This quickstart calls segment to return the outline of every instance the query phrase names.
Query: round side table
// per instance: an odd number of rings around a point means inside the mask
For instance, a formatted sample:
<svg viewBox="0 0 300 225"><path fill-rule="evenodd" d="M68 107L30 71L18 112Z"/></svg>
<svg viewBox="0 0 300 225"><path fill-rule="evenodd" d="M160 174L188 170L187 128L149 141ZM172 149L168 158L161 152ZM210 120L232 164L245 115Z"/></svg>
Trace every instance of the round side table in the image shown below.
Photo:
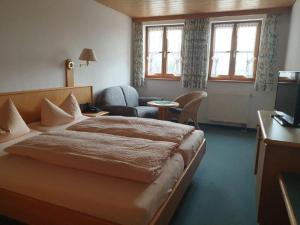
<svg viewBox="0 0 300 225"><path fill-rule="evenodd" d="M162 100L164 101L151 101L146 103L150 106L153 106L158 107L159 111L158 119L159 118L161 120L165 120L166 118L166 112L168 108L173 107L178 107L179 105L179 103L178 102L168 101Z"/></svg>

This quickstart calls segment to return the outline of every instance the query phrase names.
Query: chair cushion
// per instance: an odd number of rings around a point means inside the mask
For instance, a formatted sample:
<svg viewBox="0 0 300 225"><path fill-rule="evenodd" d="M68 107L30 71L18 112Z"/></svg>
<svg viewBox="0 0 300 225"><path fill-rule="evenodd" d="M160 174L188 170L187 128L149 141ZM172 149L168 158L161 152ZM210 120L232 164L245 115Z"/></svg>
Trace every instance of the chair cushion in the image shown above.
<svg viewBox="0 0 300 225"><path fill-rule="evenodd" d="M126 103L122 89L118 86L114 86L116 87L112 87L104 89L99 96L99 97L97 102L100 107L103 106L114 106L112 105L126 106Z"/></svg>
<svg viewBox="0 0 300 225"><path fill-rule="evenodd" d="M171 113L176 114L180 114L181 113L183 109L178 107L170 107L169 110Z"/></svg>
<svg viewBox="0 0 300 225"><path fill-rule="evenodd" d="M138 117L149 118L157 118L158 116L158 109L157 107L145 106L136 106L138 107L134 107L137 109Z"/></svg>
<svg viewBox="0 0 300 225"><path fill-rule="evenodd" d="M131 107L135 107L139 105L139 97L138 93L135 88L134 88L130 86L121 86L121 88L123 92L127 106Z"/></svg>

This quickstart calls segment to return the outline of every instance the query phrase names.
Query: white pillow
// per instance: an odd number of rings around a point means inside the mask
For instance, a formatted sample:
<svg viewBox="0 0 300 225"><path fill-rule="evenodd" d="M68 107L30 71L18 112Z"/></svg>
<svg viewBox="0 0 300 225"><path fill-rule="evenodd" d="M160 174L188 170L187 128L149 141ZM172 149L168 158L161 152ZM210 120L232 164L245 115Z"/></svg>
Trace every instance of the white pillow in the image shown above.
<svg viewBox="0 0 300 225"><path fill-rule="evenodd" d="M0 139L0 143L8 141L12 139L23 135L30 132L30 130L23 119L22 118L11 99L9 98L3 105L0 109Z"/></svg>
<svg viewBox="0 0 300 225"><path fill-rule="evenodd" d="M54 126L59 125L66 124L74 120L74 117L66 112L62 109L45 98L42 103L41 106L41 125L46 126Z"/></svg>
<svg viewBox="0 0 300 225"><path fill-rule="evenodd" d="M75 96L74 96L72 92L62 104L60 107L66 112L71 115L76 119L80 118L84 115L82 115L80 107L78 102Z"/></svg>

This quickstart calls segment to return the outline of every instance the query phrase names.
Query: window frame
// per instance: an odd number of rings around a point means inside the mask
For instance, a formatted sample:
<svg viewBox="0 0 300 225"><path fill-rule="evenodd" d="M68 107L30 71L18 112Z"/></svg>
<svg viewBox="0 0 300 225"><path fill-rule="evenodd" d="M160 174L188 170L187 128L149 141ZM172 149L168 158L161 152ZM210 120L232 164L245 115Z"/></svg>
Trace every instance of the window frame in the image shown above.
<svg viewBox="0 0 300 225"><path fill-rule="evenodd" d="M162 80L181 80L181 73L180 76L175 76L175 74L169 74L165 71L167 71L168 49L167 40L167 27L182 27L183 30L184 25L182 24L172 24L168 25L150 25L145 27L145 37L146 35L145 42L145 78L149 79ZM149 32L149 28L153 28L154 27L159 28L163 28L162 57L162 73L154 74L148 74L148 58L149 54L148 50Z"/></svg>
<svg viewBox="0 0 300 225"><path fill-rule="evenodd" d="M256 78L256 74L258 61L259 49L260 48L261 36L262 20L260 19L255 19L253 20L232 21L220 22L212 22L211 25L210 51L209 56L209 69L208 80L213 81L224 81L229 82L227 81L238 82L254 82ZM257 23L256 41L255 46L254 53L255 61L253 67L253 77L251 78L246 78L245 76L241 75L236 75L235 73L236 57L234 56L237 50L236 51L237 45L237 25L243 23ZM229 66L229 74L227 75L218 75L218 77L213 77L211 76L213 61L212 59L214 51L215 35L215 26L219 24L233 24L233 29L231 43L230 57Z"/></svg>

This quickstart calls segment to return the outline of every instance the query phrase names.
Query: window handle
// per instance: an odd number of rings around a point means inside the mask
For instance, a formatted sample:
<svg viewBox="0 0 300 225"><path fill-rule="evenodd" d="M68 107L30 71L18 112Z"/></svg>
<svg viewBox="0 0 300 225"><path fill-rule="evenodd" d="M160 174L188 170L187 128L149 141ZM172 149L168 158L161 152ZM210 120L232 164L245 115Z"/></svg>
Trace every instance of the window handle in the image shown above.
<svg viewBox="0 0 300 225"><path fill-rule="evenodd" d="M234 50L233 53L233 58L236 58L236 52L238 51Z"/></svg>

